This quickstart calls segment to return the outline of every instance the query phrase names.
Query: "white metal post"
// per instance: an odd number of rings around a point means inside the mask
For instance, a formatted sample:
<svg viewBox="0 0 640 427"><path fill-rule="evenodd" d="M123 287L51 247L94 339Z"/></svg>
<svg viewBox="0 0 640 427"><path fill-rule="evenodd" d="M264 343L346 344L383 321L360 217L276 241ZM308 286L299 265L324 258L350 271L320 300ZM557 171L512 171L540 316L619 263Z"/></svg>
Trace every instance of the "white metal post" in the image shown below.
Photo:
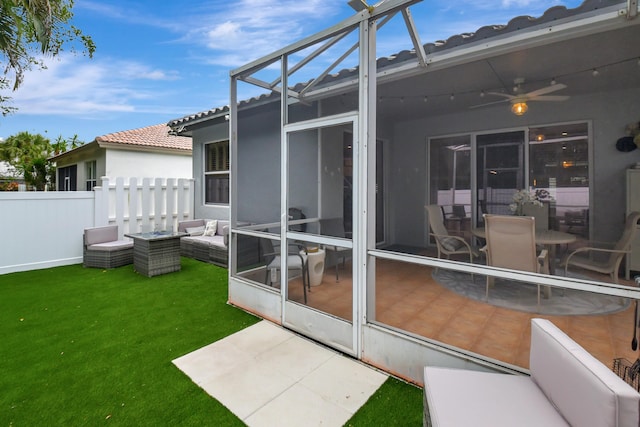
<svg viewBox="0 0 640 427"><path fill-rule="evenodd" d="M231 75L230 90L229 125L229 150L230 169L229 177L230 181L229 185L230 221L230 228L231 230L229 242L228 273L229 278L236 273L237 263L236 249L237 235L234 231L237 224L237 205L238 207L237 174L238 149L237 128L237 85L238 79L236 75Z"/></svg>
<svg viewBox="0 0 640 427"><path fill-rule="evenodd" d="M359 108L357 128L358 141L354 143L354 154L357 159L354 165L354 173L356 184L354 191L354 246L353 250L354 268L354 296L353 301L354 341L356 354L361 354L362 346L362 326L365 322L367 287L367 280L375 278L375 274L369 274L369 260L367 254L370 244L375 245L375 167L369 170L370 152L373 153L373 165L375 165L375 141L376 137L375 116L376 84L376 63L375 59L376 41L375 21L371 19L360 23L359 76ZM373 180L368 179L373 172ZM369 182L374 182L370 190ZM371 198L370 193L373 194L373 202Z"/></svg>
<svg viewBox="0 0 640 427"><path fill-rule="evenodd" d="M288 134L285 129L288 123L288 57L284 53L281 58L281 80L282 84L281 99L281 193L280 244L281 261L280 278L280 284L283 312L283 317L286 318L285 307L284 301L288 298L288 244L287 240L288 218L288 188L289 166L288 155L289 151L288 140Z"/></svg>

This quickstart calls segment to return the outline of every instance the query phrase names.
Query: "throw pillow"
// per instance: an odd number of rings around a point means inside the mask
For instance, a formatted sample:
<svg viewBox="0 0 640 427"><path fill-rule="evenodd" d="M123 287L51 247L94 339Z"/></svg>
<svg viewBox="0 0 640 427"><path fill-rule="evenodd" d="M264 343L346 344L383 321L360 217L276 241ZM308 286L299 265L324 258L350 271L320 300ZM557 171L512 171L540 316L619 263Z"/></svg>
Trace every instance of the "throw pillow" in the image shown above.
<svg viewBox="0 0 640 427"><path fill-rule="evenodd" d="M203 234L205 236L213 236L216 234L217 226L217 220L212 220L207 222L206 227Z"/></svg>
<svg viewBox="0 0 640 427"><path fill-rule="evenodd" d="M205 230L205 226L203 225L204 226L193 227L189 227L185 228L185 231L191 236L199 236L203 235Z"/></svg>
<svg viewBox="0 0 640 427"><path fill-rule="evenodd" d="M464 246L463 242L455 238L451 237L443 237L440 242L441 244L446 250L451 251L455 251L460 249Z"/></svg>

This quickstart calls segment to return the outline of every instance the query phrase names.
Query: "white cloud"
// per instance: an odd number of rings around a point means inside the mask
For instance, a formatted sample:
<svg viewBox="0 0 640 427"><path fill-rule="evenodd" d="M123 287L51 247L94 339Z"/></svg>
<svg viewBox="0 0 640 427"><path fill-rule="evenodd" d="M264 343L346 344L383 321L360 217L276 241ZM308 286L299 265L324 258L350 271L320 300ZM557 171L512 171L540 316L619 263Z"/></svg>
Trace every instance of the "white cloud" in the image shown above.
<svg viewBox="0 0 640 427"><path fill-rule="evenodd" d="M126 8L92 1L82 0L84 1L77 1L74 5L74 10L86 10L101 16L107 18L124 23L139 25L140 26L153 27L177 31L181 26L173 16L169 17L161 17L150 14L148 10L140 9L140 5L135 2L129 2L126 6ZM86 30L90 33L90 27Z"/></svg>
<svg viewBox="0 0 640 427"><path fill-rule="evenodd" d="M323 29L339 11L344 4L343 0L309 0L302 2L298 0L241 0L230 2L223 6L216 4L214 12L204 18L200 17L199 22L209 22L214 24L198 27L190 32L188 40L200 42L216 53L215 57L208 59L209 63L231 67L243 64L279 49L298 40L305 35L312 34ZM316 25L321 25L316 29L312 30Z"/></svg>
<svg viewBox="0 0 640 427"><path fill-rule="evenodd" d="M162 91L155 90L152 83L160 80L165 81L179 79L178 72L171 70L162 70L131 61L113 60L90 60L81 56L61 55L58 60L48 61L47 69L28 72L21 87L16 92L4 92L3 94L12 98L11 105L17 107L21 114L71 115L92 116L107 112L140 112L139 101L146 100L149 105L154 105L153 99L165 95Z"/></svg>

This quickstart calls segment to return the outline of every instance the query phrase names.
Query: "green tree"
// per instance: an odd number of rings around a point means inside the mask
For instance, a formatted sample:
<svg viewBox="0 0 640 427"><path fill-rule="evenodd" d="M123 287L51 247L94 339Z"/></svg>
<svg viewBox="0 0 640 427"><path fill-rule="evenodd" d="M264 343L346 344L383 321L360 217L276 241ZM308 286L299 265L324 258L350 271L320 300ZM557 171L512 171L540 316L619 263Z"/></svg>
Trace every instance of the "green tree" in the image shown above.
<svg viewBox="0 0 640 427"><path fill-rule="evenodd" d="M8 138L2 143L0 143L0 161L5 161L16 170L16 172L24 177L26 183L41 191L43 191L48 183L51 189L55 189L55 181L56 169L54 165L46 160L50 157L59 154L70 147L75 148L83 144L75 134L73 138L66 140L59 136L56 140L56 142L52 144L49 139L39 134L31 134L28 132L21 132Z"/></svg>
<svg viewBox="0 0 640 427"><path fill-rule="evenodd" d="M11 88L15 91L23 81L25 72L35 66L39 68L45 68L44 63L37 57L48 56L55 57L62 52L64 46L70 46L70 50L76 52L75 46L79 43L82 47L82 51L92 57L95 50L95 45L91 37L84 35L81 30L70 24L73 17L73 0L0 0L0 64L4 68L4 73L0 78L0 90ZM0 110L4 116L16 109L6 104L11 97L0 96Z"/></svg>

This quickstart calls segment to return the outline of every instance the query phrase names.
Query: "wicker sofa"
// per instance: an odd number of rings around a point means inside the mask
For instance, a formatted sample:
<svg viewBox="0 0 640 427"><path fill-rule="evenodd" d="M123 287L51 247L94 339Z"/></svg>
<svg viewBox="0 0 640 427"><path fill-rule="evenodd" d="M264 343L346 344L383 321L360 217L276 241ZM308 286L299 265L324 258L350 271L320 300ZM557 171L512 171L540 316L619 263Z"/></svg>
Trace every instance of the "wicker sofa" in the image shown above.
<svg viewBox="0 0 640 427"><path fill-rule="evenodd" d="M180 244L182 256L193 258L205 262L209 262L224 267L228 267L228 257L229 221L225 220L217 220L217 225L215 235L202 235L207 224L211 220L201 219L192 220L180 221L178 224L178 231L187 233L190 235L181 238ZM240 235L238 238L238 266L243 267L253 265L260 262L260 247L258 239L253 237Z"/></svg>
<svg viewBox="0 0 640 427"><path fill-rule="evenodd" d="M118 240L118 225L110 225L109 226L93 227L84 229L83 242L83 267L105 268L106 269L119 267L133 263L133 240Z"/></svg>

